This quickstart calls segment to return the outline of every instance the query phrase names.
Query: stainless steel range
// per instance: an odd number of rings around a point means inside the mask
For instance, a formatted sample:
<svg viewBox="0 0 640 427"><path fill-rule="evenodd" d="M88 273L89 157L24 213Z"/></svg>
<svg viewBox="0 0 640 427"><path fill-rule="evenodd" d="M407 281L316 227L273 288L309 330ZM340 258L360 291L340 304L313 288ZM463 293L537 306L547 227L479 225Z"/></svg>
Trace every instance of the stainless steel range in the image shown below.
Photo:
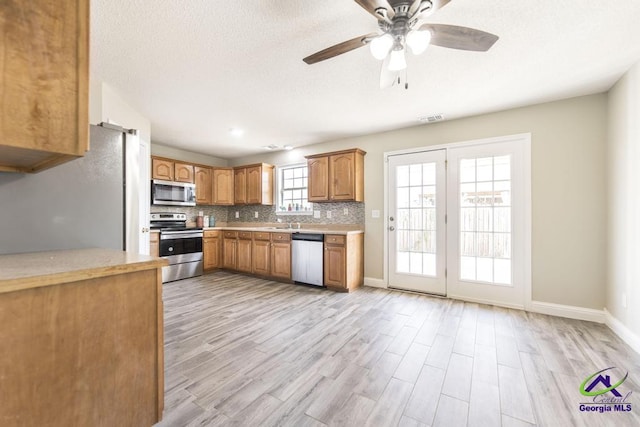
<svg viewBox="0 0 640 427"><path fill-rule="evenodd" d="M187 216L183 213L151 213L150 218L150 224L151 228L160 230L160 240L159 255L169 261L169 265L162 268L163 283L203 275L203 228L186 227Z"/></svg>

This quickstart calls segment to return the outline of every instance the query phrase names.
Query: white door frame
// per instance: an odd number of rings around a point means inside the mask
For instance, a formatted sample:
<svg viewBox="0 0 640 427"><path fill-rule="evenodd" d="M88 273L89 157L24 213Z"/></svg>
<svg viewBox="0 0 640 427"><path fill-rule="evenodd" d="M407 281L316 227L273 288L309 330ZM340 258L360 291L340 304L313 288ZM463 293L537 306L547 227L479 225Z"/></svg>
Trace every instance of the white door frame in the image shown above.
<svg viewBox="0 0 640 427"><path fill-rule="evenodd" d="M384 183L383 187L384 197L383 211L384 215L383 226L384 235L383 254L384 259L383 266L383 279L385 287L389 287L389 241L388 234L389 220L388 203L389 199L388 188L389 181L388 172L388 162L389 156L395 155L416 153L420 152L455 148L504 142L519 141L524 144L524 159L523 163L524 183L524 215L525 227L523 243L524 247L524 260L523 265L524 273L524 299L523 304L525 310L530 310L532 305L532 281L531 274L532 238L531 195L531 133L523 133L503 136L421 147L392 151L383 153L384 167Z"/></svg>

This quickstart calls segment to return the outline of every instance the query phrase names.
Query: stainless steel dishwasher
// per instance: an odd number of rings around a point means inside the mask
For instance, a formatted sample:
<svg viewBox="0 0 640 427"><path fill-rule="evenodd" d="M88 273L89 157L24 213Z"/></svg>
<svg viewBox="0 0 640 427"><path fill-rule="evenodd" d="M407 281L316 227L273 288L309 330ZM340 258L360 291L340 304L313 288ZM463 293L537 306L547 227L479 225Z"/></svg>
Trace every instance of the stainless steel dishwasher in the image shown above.
<svg viewBox="0 0 640 427"><path fill-rule="evenodd" d="M302 233L292 233L292 277L294 282L319 286L323 286L323 248L324 234Z"/></svg>

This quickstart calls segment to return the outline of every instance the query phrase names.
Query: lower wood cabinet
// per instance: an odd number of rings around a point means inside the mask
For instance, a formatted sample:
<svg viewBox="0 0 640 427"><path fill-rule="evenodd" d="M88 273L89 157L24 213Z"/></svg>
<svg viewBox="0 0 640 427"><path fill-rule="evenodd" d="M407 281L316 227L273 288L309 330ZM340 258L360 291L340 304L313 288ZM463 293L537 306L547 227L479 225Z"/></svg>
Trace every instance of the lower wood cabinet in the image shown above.
<svg viewBox="0 0 640 427"><path fill-rule="evenodd" d="M159 241L160 233L158 232L150 232L149 235L149 249L150 249L149 253L150 255L155 257L159 257Z"/></svg>
<svg viewBox="0 0 640 427"><path fill-rule="evenodd" d="M284 281L291 281L292 275L292 250L290 233L274 232L217 231L218 235L214 240L210 231L206 231L204 244L205 260L205 271L220 267L227 269L276 279ZM324 242L324 285L328 288L336 291L347 292L352 291L363 284L364 274L363 252L364 248L364 236L361 232L357 234L326 234Z"/></svg>
<svg viewBox="0 0 640 427"><path fill-rule="evenodd" d="M223 257L222 268L234 270L236 269L237 249L237 231L224 231L223 236Z"/></svg>
<svg viewBox="0 0 640 427"><path fill-rule="evenodd" d="M271 264L271 233L265 232L253 232L252 261L252 273L257 275L266 276L270 276Z"/></svg>
<svg viewBox="0 0 640 427"><path fill-rule="evenodd" d="M276 278L287 280L291 280L291 235L286 233L272 233L271 260L271 269L270 276Z"/></svg>
<svg viewBox="0 0 640 427"><path fill-rule="evenodd" d="M203 247L204 269L206 271L216 269L221 267L221 260L222 244L221 231L215 230L204 230Z"/></svg>
<svg viewBox="0 0 640 427"><path fill-rule="evenodd" d="M348 292L362 285L364 277L364 264L363 260L364 240L364 235L360 232L359 234L339 235L334 235L326 234L324 244L324 283L327 288L337 291Z"/></svg>
<svg viewBox="0 0 640 427"><path fill-rule="evenodd" d="M236 269L237 271L251 273L252 271L252 232L238 232L237 254Z"/></svg>

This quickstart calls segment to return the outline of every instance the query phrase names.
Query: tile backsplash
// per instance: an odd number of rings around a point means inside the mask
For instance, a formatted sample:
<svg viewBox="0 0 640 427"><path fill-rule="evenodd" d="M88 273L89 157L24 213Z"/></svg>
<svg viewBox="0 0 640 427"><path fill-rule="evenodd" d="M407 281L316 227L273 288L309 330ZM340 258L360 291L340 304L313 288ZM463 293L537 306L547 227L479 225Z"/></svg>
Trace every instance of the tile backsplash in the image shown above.
<svg viewBox="0 0 640 427"><path fill-rule="evenodd" d="M216 217L216 223L224 222L229 223L240 222L245 223L249 222L272 223L280 222L286 223L331 224L351 224L364 226L365 220L365 204L357 202L339 202L337 203L313 203L313 209L320 212L320 218L316 218L312 215L298 215L294 214L276 215L276 206L251 205L237 206L198 206L194 207L174 206L151 206L151 212L178 212L187 214L188 221L194 221L201 210L204 215ZM331 218L327 217L327 211L331 211ZM239 218L235 218L235 212L239 212ZM254 218L257 211L259 218ZM345 215L345 208L348 213Z"/></svg>
<svg viewBox="0 0 640 427"><path fill-rule="evenodd" d="M277 215L275 206L250 205L244 206L232 206L228 207L227 223L240 222L259 222L276 223L279 219L284 223L298 223L320 224L318 223L364 225L365 221L365 204L357 202L339 202L337 203L313 203L313 211L320 211L320 218L315 218L314 215L303 215L289 214ZM331 218L326 217L329 210L331 213ZM235 212L239 212L239 218L235 218ZM258 218L254 217L256 212L258 213ZM345 216L345 209L348 211Z"/></svg>

